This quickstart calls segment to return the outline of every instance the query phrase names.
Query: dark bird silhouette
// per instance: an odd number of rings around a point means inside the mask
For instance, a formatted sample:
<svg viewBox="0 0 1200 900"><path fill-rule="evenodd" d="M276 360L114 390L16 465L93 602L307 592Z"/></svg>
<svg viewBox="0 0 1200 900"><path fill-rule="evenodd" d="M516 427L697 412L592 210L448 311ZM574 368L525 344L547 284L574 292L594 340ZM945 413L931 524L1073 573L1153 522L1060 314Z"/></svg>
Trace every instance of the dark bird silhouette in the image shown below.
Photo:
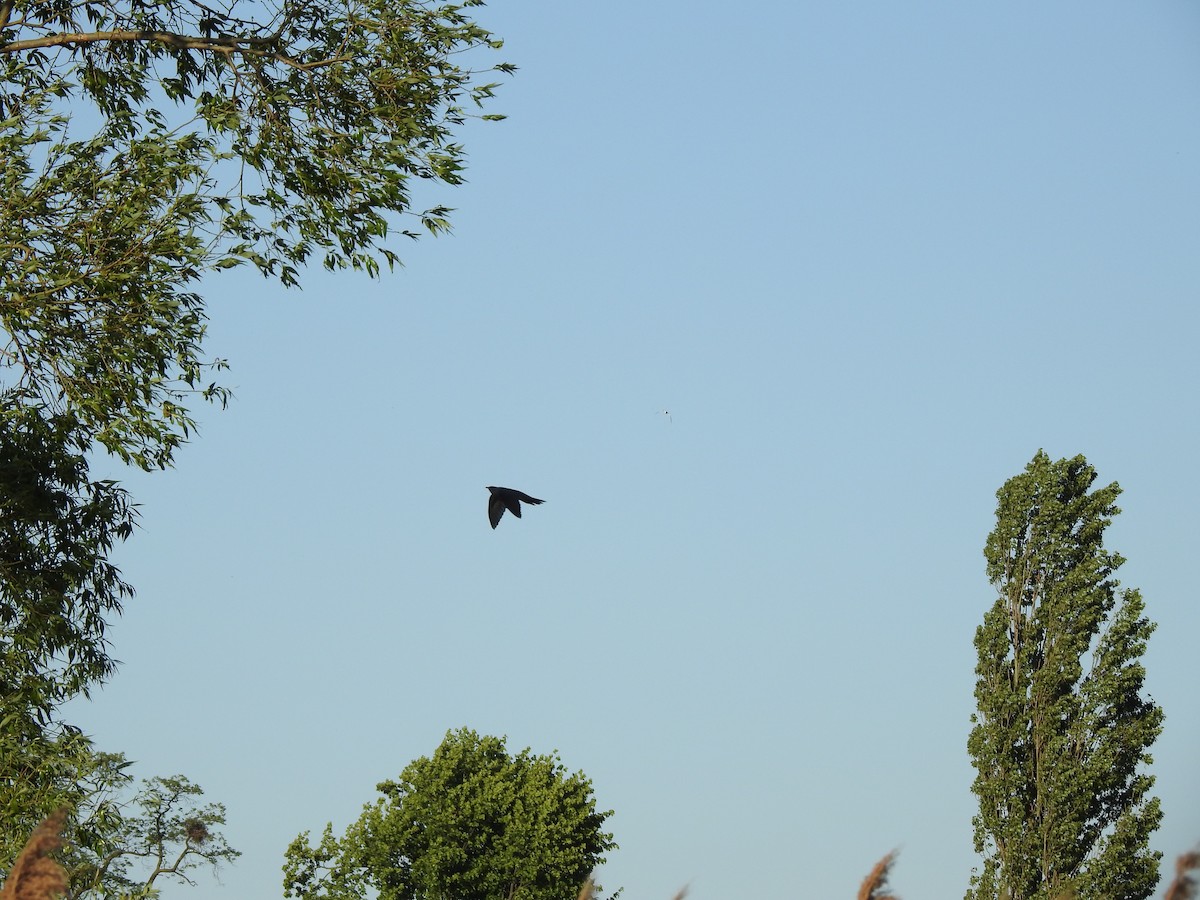
<svg viewBox="0 0 1200 900"><path fill-rule="evenodd" d="M488 516L492 529L496 528L503 514L506 509L517 518L521 518L521 501L535 506L545 501L530 496L518 490L503 487L486 486L491 493L488 505Z"/></svg>

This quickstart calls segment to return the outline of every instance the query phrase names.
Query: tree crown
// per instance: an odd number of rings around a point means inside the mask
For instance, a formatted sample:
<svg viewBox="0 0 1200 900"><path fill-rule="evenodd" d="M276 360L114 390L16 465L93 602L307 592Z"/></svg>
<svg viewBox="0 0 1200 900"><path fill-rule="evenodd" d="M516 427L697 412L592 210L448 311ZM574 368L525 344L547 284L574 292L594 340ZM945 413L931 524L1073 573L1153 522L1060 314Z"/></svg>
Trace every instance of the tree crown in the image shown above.
<svg viewBox="0 0 1200 900"><path fill-rule="evenodd" d="M1145 898L1157 880L1158 854L1148 851L1147 840L1161 817L1157 800L1147 795L1154 780L1139 769L1150 760L1148 749L1161 730L1162 710L1141 695L1145 672L1139 660L1154 626L1146 617L1138 591L1119 592L1114 574L1124 560L1103 546L1104 530L1119 511L1114 503L1121 490L1116 483L1092 490L1097 473L1082 456L1054 461L1040 450L1022 474L1008 480L997 493L997 522L985 545L987 570L998 596L976 633L978 709L968 745L977 774L973 787L981 806L974 822L976 850L985 854L984 871L973 880L971 898L1052 898L1073 890L1080 898Z"/></svg>
<svg viewBox="0 0 1200 900"><path fill-rule="evenodd" d="M368 807L339 841L328 826L318 847L310 847L305 833L289 847L285 878L286 895L312 900L341 900L361 897L372 888L385 900L411 900L439 896L468 896L488 900L555 900L575 896L590 873L616 845L602 827L610 812L597 812L590 781L581 773L567 773L555 755L535 756L528 750L509 756L503 738L481 736L468 729L450 732L432 756L411 762L398 779L377 786L383 797Z"/></svg>
<svg viewBox="0 0 1200 900"><path fill-rule="evenodd" d="M413 186L420 181L461 184L466 152L453 133L496 89L465 62L502 43L465 15L479 0L442 4L410 0L284 0L268 4L238 0L216 6L197 0L0 0L0 323L10 336L0 355L14 383L36 393L45 404L74 411L106 449L143 468L166 466L195 425L187 405L194 396L224 403L229 392L207 376L225 361L204 359L205 305L193 286L206 273L246 263L289 286L298 283L298 268L315 256L329 269L350 267L374 274L400 260L389 238L405 215L433 234L449 228L448 207L413 210ZM500 62L489 71L512 72L514 67Z"/></svg>

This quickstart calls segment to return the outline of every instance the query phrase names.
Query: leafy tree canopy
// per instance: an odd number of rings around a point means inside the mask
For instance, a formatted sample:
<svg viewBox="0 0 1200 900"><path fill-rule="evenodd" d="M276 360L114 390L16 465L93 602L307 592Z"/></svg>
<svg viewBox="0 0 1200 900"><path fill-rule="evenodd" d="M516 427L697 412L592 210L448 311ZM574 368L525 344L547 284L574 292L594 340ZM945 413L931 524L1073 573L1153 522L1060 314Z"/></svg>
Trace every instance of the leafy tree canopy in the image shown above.
<svg viewBox="0 0 1200 900"><path fill-rule="evenodd" d="M1143 694L1145 671L1140 660L1154 626L1144 615L1144 603L1137 590L1119 591L1115 572L1125 560L1103 546L1104 531L1117 513L1118 484L1092 489L1097 473L1083 456L1053 461L1040 451L1021 474L1008 480L997 493L996 525L986 543L987 571L998 593L976 635L978 712L967 744L977 773L973 788L980 806L974 821L976 848L986 859L967 896L973 900L1041 900L1070 895L1086 900L1138 900L1150 896L1157 881L1159 854L1148 849L1149 838L1162 817L1157 799L1148 795L1154 779L1142 770L1162 726L1163 711Z"/></svg>
<svg viewBox="0 0 1200 900"><path fill-rule="evenodd" d="M91 481L85 451L89 439L72 413L53 414L11 391L0 393L0 700L8 717L26 716L31 724L46 723L54 706L109 674L114 666L105 637L106 617L119 613L122 600L133 592L107 557L115 543L131 535L137 513L124 490L109 480Z"/></svg>
<svg viewBox="0 0 1200 900"><path fill-rule="evenodd" d="M150 780L131 801L132 781L123 756L96 752L87 736L57 718L61 704L110 674L115 665L106 640L107 621L133 591L107 558L115 543L131 534L136 512L124 491L112 482L91 480L85 451L91 439L72 412L53 413L17 391L0 392L0 823L0 872L10 867L26 836L39 821L63 807L71 810L68 824L70 897L146 897L159 877L184 879L197 862L219 863L237 856L219 835L224 813L217 804L198 808L193 800L200 790L182 777Z"/></svg>
<svg viewBox="0 0 1200 900"><path fill-rule="evenodd" d="M611 835L600 830L611 812L597 812L590 782L582 773L567 773L555 756L535 756L527 749L511 757L502 738L483 736L464 728L448 734L431 758L422 757L410 764L396 781L385 781L377 787L383 795L338 839L328 825L319 844L312 848L305 832L288 847L285 869L285 896L314 900L356 900L376 894L382 900L425 900L437 897L471 897L480 900L567 900L576 896L592 870L604 860L603 853L616 847Z"/></svg>
<svg viewBox="0 0 1200 900"><path fill-rule="evenodd" d="M430 233L448 228L448 208L412 209L412 189L419 180L460 184L465 152L453 132L497 87L466 65L477 50L502 44L465 14L481 0L444 4L415 0L0 0L0 323L10 338L0 350L0 379L30 392L56 411L70 411L107 450L144 468L166 466L195 423L186 405L194 395L223 402L228 393L207 375L224 362L203 357L206 311L195 284L207 272L249 263L286 285L297 284L299 267L315 257L330 269L350 267L373 274L399 261L389 238L409 215ZM500 62L491 71L511 72L513 67Z"/></svg>
<svg viewBox="0 0 1200 900"><path fill-rule="evenodd" d="M487 102L497 85L469 65L501 44L466 15L482 1L348 0L0 0L0 329L0 534L0 822L0 867L11 861L15 840L60 804L75 807L73 891L143 896L160 876L186 877L190 861L233 858L211 829L220 814L214 807L177 815L194 791L185 779L163 779L146 786L143 815L130 817L100 798L127 784L119 758L97 753L83 734L56 719L60 704L113 672L105 626L133 591L109 560L111 549L132 532L137 510L118 484L90 478L86 453L97 443L126 462L148 469L168 466L195 424L188 407L197 397L224 403L229 393L210 374L225 362L205 358L206 306L196 289L204 275L244 263L290 287L309 261L376 274L398 262L393 237L447 229L449 209L413 206L417 183L459 184L465 156L454 131ZM146 880L131 875L135 857L154 861Z"/></svg>
<svg viewBox="0 0 1200 900"><path fill-rule="evenodd" d="M191 883L196 868L216 869L240 856L224 839L225 809L220 803L201 804L202 789L182 776L154 777L136 787L125 756L96 751L87 738L72 728L44 729L31 740L0 726L0 822L0 873L8 871L30 830L45 817L63 808L69 812L66 830L67 848L61 856L69 877L68 900L153 897L162 882Z"/></svg>
<svg viewBox="0 0 1200 900"><path fill-rule="evenodd" d="M71 886L66 900L89 898L147 898L156 896L160 881L194 885L193 874L201 866L217 871L223 863L234 861L241 854L228 845L220 829L225 825L225 808L219 803L198 804L204 791L182 775L147 779L131 799L115 791L90 795L84 808L86 815L75 828L75 838L67 868ZM102 754L99 759L108 763L106 770L122 774L127 763L122 756ZM109 788L130 789L127 775Z"/></svg>

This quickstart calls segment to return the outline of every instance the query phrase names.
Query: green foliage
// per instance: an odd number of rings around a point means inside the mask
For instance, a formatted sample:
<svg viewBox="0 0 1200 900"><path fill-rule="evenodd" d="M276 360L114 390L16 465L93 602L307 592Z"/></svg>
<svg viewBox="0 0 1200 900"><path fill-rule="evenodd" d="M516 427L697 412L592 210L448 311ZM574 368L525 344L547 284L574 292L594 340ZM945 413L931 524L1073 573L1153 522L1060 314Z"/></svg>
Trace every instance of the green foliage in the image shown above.
<svg viewBox="0 0 1200 900"><path fill-rule="evenodd" d="M220 830L225 823L225 809L219 804L198 804L202 789L182 776L149 779L135 792L129 762L122 755L97 752L87 738L70 727L45 728L24 734L8 720L0 721L0 838L0 874L8 871L35 824L63 806L71 811L65 834L67 846L61 858L71 880L67 900L110 900L155 897L159 879L191 884L191 873L202 864L215 869L241 855L227 844Z"/></svg>
<svg viewBox="0 0 1200 900"><path fill-rule="evenodd" d="M102 768L89 743L78 731L53 720L58 705L110 673L114 666L105 637L107 617L120 611L122 600L133 592L107 557L114 544L132 532L135 511L123 491L109 481L91 481L84 449L88 441L70 413L54 415L13 390L0 393L0 823L0 865L7 866L37 823L63 805L74 808L84 803L90 784Z"/></svg>
<svg viewBox="0 0 1200 900"><path fill-rule="evenodd" d="M194 395L224 403L229 393L205 374L225 363L204 360L205 305L192 288L204 274L246 263L289 286L298 283L298 268L315 256L329 269L351 267L373 274L400 261L388 238L405 215L433 234L448 229L448 208L412 209L412 186L419 181L461 184L465 153L453 133L497 88L461 63L476 50L502 44L464 14L477 0L458 5L406 0L286 0L265 4L243 0L215 6L194 0L0 0L0 323L11 338L0 354L13 379L57 411L70 410L106 449L143 468L166 467L195 424L187 406Z"/></svg>
<svg viewBox="0 0 1200 900"><path fill-rule="evenodd" d="M67 864L71 885L68 900L120 898L145 898L156 896L158 879L194 885L190 874L203 865L216 871L222 863L234 860L241 854L229 846L219 829L225 824L225 810L221 804L196 805L203 793L200 787L179 775L171 777L156 777L146 780L130 804L137 809L135 815L125 815L113 800L103 795L92 796L87 818L74 831L79 840ZM118 765L125 764L122 757L110 757Z"/></svg>
<svg viewBox="0 0 1200 900"><path fill-rule="evenodd" d="M71 897L148 897L156 878L167 874L182 879L201 860L215 864L236 856L216 831L225 814L219 806L196 807L191 799L201 791L181 777L151 780L133 800L143 814L130 817L124 813L132 783L123 757L97 752L84 734L56 719L61 704L111 674L114 667L105 634L108 620L133 591L107 557L116 543L131 535L136 513L125 492L111 481L92 481L85 453L90 437L72 412L53 413L18 391L0 392L0 823L0 870L6 870L37 823L62 806L73 811L68 828ZM139 878L136 858L154 861ZM199 841L198 824L209 835Z"/></svg>
<svg viewBox="0 0 1200 900"><path fill-rule="evenodd" d="M432 234L449 228L447 207L413 207L416 183L461 184L465 153L454 132L488 102L497 85L465 65L478 50L498 49L501 43L465 15L479 0L442 4L420 0L231 0L216 5L196 0L0 0L0 325L8 336L0 345L0 817L0 865L7 865L34 823L62 804L76 809L73 896L148 896L159 876L182 878L196 862L218 863L235 855L209 828L223 820L219 807L192 808L193 787L183 778L154 780L138 798L143 814L129 818L105 798L129 786L122 759L95 752L84 735L55 719L60 705L113 673L105 629L132 591L108 556L133 531L135 508L118 484L90 478L85 454L96 444L142 469L168 466L196 425L189 406L198 398L224 404L229 390L209 378L226 363L203 355L208 314L196 286L208 274L247 263L286 286L297 285L299 267L317 258L329 269L353 268L374 275L398 262L393 236L417 237L404 216ZM151 860L149 875L136 877L137 860Z"/></svg>
<svg viewBox="0 0 1200 900"><path fill-rule="evenodd" d="M376 893L381 900L426 900L439 897L470 897L476 900L570 900L615 843L601 829L610 812L596 812L590 781L581 773L568 774L555 756L533 756L528 749L513 757L506 752L504 740L464 729L449 733L430 759L423 757L410 764L397 780L378 785L383 797L370 806L339 840L328 825L317 847L310 847L308 832L299 836L288 849L285 867L285 896L314 900L358 900Z"/></svg>
<svg viewBox="0 0 1200 900"><path fill-rule="evenodd" d="M1148 837L1162 819L1158 801L1147 794L1154 780L1139 769L1151 760L1148 749L1161 730L1162 710L1142 695L1145 672L1139 659L1155 626L1145 618L1143 601L1137 590L1118 591L1114 574L1124 559L1102 547L1105 528L1119 511L1114 503L1121 490L1116 483L1089 492L1097 474L1082 456L1053 462L1040 451L1022 474L1011 479L998 491L997 523L986 544L987 572L999 594L976 634L978 711L968 745L977 774L973 787L980 805L974 821L976 848L986 859L967 896L974 900L1052 898L1073 893L1083 900L1133 900L1150 896L1157 881L1159 854L1148 850Z"/></svg>
<svg viewBox="0 0 1200 900"><path fill-rule="evenodd" d="M0 394L0 702L6 716L28 716L33 723L46 723L53 707L109 674L114 666L105 637L106 618L120 612L122 600L133 592L107 557L115 543L131 535L136 513L125 492L111 481L91 481L84 451L88 440L73 414L53 414L10 391Z"/></svg>
<svg viewBox="0 0 1200 900"><path fill-rule="evenodd" d="M22 709L5 703L0 712L0 824L0 872L7 871L36 825L59 808L80 809L86 806L89 797L104 790L99 784L121 773L93 751L90 741L74 728L41 726Z"/></svg>

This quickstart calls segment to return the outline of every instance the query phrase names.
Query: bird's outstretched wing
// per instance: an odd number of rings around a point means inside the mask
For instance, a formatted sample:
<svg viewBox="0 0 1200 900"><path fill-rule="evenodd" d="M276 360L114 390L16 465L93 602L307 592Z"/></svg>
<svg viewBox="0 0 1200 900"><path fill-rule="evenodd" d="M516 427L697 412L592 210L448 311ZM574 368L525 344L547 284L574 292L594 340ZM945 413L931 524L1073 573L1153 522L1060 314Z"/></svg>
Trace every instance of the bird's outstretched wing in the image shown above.
<svg viewBox="0 0 1200 900"><path fill-rule="evenodd" d="M493 493L489 498L488 509L488 516L492 529L496 528L503 514L505 507L504 501L500 497Z"/></svg>
<svg viewBox="0 0 1200 900"><path fill-rule="evenodd" d="M492 528L496 528L505 510L510 511L517 519L522 517L520 503L525 502L537 506L545 501L532 497L518 490L493 486L487 486L491 494L489 499L488 512L489 521Z"/></svg>

